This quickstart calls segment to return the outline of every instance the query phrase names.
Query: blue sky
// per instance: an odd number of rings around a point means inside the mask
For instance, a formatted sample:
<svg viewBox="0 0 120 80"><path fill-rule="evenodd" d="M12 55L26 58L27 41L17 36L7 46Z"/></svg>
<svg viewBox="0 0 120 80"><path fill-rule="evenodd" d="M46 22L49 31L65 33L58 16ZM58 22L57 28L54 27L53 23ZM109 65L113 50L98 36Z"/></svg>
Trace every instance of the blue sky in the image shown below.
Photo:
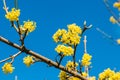
<svg viewBox="0 0 120 80"><path fill-rule="evenodd" d="M119 61L120 51L119 46L112 43L112 41L104 37L101 33L96 30L97 27L104 31L110 35L115 39L118 39L120 36L120 27L109 22L109 18L111 15L106 8L103 2L103 0L35 0L37 1L29 0L18 0L19 4L19 8L21 9L20 21L21 25L23 21L30 20L36 21L37 25L37 26L36 30L28 35L25 41L25 43L26 47L47 57L53 60L55 60L55 56L58 54L54 51L55 46L56 48L56 43L53 42L52 36L57 30L59 28L63 28L67 29L67 25L70 24L75 23L80 26L83 27L83 23L85 19L86 20L88 25L91 24L93 25L93 28L85 32L84 35L87 35L87 52L93 56L92 60L92 64L90 64L94 67L91 69L90 74L91 76L94 75L98 77L98 74L104 70L105 69L109 67L112 69L116 68L118 72L120 70L120 66ZM25 55L26 54L21 54L20 56L16 57L16 58L13 64L15 68L15 70L12 74L8 74L8 75L3 74L2 70L0 68L0 80L14 80L14 76L17 75L19 80L50 80L55 79L53 80L58 80L59 78L58 79L59 70L52 67L46 67L48 66L44 63L36 63L32 65L32 66L28 68L24 65L22 60ZM0 2L0 25L1 23L0 30L0 35L14 42L19 44L19 39L18 35L13 28L10 27L10 25L9 21L5 19L4 14L5 16L5 12L3 9L3 5L2 0ZM1 42L0 43L0 60L5 58L19 51ZM77 48L77 61L79 58L80 60L83 53L83 37L80 44ZM7 2L8 7L11 8L13 7L14 0L6 0ZM63 62L61 63L64 65L69 58L65 58ZM112 8L112 2L116 1L115 0L110 0L110 4ZM114 10L117 16L118 13L115 8ZM0 63L0 67L2 67L4 63L2 63L1 65Z"/></svg>

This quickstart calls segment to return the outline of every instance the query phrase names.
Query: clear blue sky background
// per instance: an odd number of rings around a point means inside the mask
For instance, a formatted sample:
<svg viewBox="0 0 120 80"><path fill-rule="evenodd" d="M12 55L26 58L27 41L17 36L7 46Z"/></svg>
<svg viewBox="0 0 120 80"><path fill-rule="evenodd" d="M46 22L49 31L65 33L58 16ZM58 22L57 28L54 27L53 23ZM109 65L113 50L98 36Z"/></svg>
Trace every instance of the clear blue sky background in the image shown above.
<svg viewBox="0 0 120 80"><path fill-rule="evenodd" d="M28 35L25 41L25 43L26 47L47 57L53 60L55 60L55 56L58 54L54 51L55 46L56 48L56 43L53 42L52 35L56 32L58 28L67 28L67 25L70 24L75 23L80 26L83 27L83 23L85 19L86 20L88 25L91 24L93 25L93 28L85 32L84 35L87 35L87 47L88 53L92 55L93 56L92 60L92 64L90 64L94 67L91 69L90 74L91 76L94 75L98 77L98 74L104 70L105 69L109 67L112 69L116 68L118 72L120 69L120 64L119 60L120 54L120 48L118 45L114 45L110 40L106 38L100 33L96 30L97 27L101 29L110 35L115 39L119 38L120 36L120 27L109 22L109 18L111 14L108 11L105 6L103 2L103 0L34 0L18 0L19 2L19 8L21 9L20 22L25 21L29 19L37 22L37 26L36 30ZM52 67L46 67L48 66L44 63L36 63L32 65L32 66L28 68L24 65L22 60L25 55L26 54L22 54L16 58L13 64L15 68L15 71L11 74L6 75L3 73L1 69L0 70L0 80L14 80L14 76L17 75L19 80L54 80L59 80L58 76L59 72L59 70ZM0 35L14 42L19 44L19 39L18 35L13 28L10 27L10 25L9 21L5 19L4 14L5 16L5 12L3 9L3 5L2 0L0 0ZM1 42L0 43L0 60L5 58L19 51ZM77 62L79 58L80 60L83 53L83 37L80 44L77 49ZM7 2L8 7L11 8L13 7L14 0L6 0ZM69 58L65 58L63 62L61 63L64 65ZM110 4L112 8L112 2L116 1L115 0L111 0ZM4 63L2 63L1 65L0 63L0 68L2 67ZM115 10L116 14L118 14L119 13Z"/></svg>

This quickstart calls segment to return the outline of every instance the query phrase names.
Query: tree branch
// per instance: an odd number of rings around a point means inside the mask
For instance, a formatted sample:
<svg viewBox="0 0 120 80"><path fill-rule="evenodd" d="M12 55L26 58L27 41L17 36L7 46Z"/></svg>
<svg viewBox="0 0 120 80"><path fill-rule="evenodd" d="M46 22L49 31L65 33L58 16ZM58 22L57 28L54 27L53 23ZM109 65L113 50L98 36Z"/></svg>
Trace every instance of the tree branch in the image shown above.
<svg viewBox="0 0 120 80"><path fill-rule="evenodd" d="M117 18L116 14L112 11L108 3L108 0L104 0L104 3L109 12L110 12L115 19L116 20L117 20L118 25L120 22L119 18Z"/></svg>
<svg viewBox="0 0 120 80"><path fill-rule="evenodd" d="M0 61L0 63L4 62L8 60L12 59L11 64L13 62L15 57L16 57L20 54L21 54L22 51L19 51L19 52L11 56Z"/></svg>
<svg viewBox="0 0 120 80"><path fill-rule="evenodd" d="M6 39L1 36L0 37L0 41L15 48L20 50L21 51L22 51L28 54L32 55L46 63L46 64L51 65L58 69L62 70L70 74L71 74L76 77L80 78L82 80L88 80L86 78L82 76L78 73L70 70L68 70L63 66L61 65L57 66L59 65L55 62L43 56L38 53L35 52L31 50L29 50L24 47L24 48L19 46L19 45L9 41L9 40Z"/></svg>

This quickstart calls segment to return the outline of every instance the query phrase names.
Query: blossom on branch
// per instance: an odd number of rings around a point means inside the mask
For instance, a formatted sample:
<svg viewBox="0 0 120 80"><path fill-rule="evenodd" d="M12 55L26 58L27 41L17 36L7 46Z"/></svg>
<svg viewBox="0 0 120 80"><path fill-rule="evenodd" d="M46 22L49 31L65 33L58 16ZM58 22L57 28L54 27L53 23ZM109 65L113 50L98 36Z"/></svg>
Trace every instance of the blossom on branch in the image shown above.
<svg viewBox="0 0 120 80"><path fill-rule="evenodd" d="M70 56L74 54L74 49L71 47L62 45L58 45L55 49L57 52L58 53L63 53L64 56Z"/></svg>
<svg viewBox="0 0 120 80"><path fill-rule="evenodd" d="M118 72L116 73L112 70L109 68L105 70L103 71L105 72L100 73L99 76L99 80L119 80L120 78L120 71L118 75Z"/></svg>
<svg viewBox="0 0 120 80"><path fill-rule="evenodd" d="M20 26L20 30L21 34L24 34L27 30L27 34L35 30L36 26L36 23L33 21L31 21L27 20L29 21L24 21L24 24Z"/></svg>
<svg viewBox="0 0 120 80"><path fill-rule="evenodd" d="M87 53L83 53L85 54L83 55L81 63L82 63L82 66L88 66L92 63L90 61L92 57L92 56Z"/></svg>
<svg viewBox="0 0 120 80"><path fill-rule="evenodd" d="M53 36L53 40L57 43L58 42L62 42L64 44L75 45L79 44L81 37L82 29L78 26L75 24L69 24L68 27L68 31L64 29L58 29L58 30Z"/></svg>
<svg viewBox="0 0 120 80"><path fill-rule="evenodd" d="M117 39L117 44L120 44L120 39Z"/></svg>
<svg viewBox="0 0 120 80"><path fill-rule="evenodd" d="M66 67L69 71L70 70L74 69L74 62L72 61L68 61L66 65ZM75 63L75 69L78 65L78 63Z"/></svg>
<svg viewBox="0 0 120 80"><path fill-rule="evenodd" d="M3 67L2 66L2 70L5 74L12 73L15 68L11 66L13 65L10 63L5 63Z"/></svg>
<svg viewBox="0 0 120 80"><path fill-rule="evenodd" d="M53 39L56 43L60 41L60 37L67 32L65 29L58 29L56 33L53 35Z"/></svg>
<svg viewBox="0 0 120 80"><path fill-rule="evenodd" d="M59 80L66 80L67 78L67 73L64 71L60 71L59 76L57 76L61 79Z"/></svg>
<svg viewBox="0 0 120 80"><path fill-rule="evenodd" d="M77 25L74 23L73 24L69 24L68 27L68 31L69 31L74 34L81 34L82 33L82 29Z"/></svg>
<svg viewBox="0 0 120 80"><path fill-rule="evenodd" d="M33 61L33 56L27 55L29 56L27 56L23 58L23 62L28 68L32 63L33 65L34 59Z"/></svg>
<svg viewBox="0 0 120 80"><path fill-rule="evenodd" d="M117 21L112 15L109 20L110 20L110 22L114 24L118 22Z"/></svg>
<svg viewBox="0 0 120 80"><path fill-rule="evenodd" d="M19 19L20 14L20 10L18 9L12 8L12 10L7 13L6 13L5 17L10 21L18 21Z"/></svg>
<svg viewBox="0 0 120 80"><path fill-rule="evenodd" d="M115 2L113 5L113 7L118 8L119 11L120 9L120 2Z"/></svg>

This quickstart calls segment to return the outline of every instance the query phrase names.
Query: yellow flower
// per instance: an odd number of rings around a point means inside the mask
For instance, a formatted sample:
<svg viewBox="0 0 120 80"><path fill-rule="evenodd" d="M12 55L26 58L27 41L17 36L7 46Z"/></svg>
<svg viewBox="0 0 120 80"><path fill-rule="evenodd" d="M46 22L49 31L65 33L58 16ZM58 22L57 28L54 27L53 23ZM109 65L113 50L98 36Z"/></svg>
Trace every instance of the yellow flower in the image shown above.
<svg viewBox="0 0 120 80"><path fill-rule="evenodd" d="M75 45L79 44L81 37L77 34L73 34L70 32L68 32L69 36L70 43L68 44L73 45Z"/></svg>
<svg viewBox="0 0 120 80"><path fill-rule="evenodd" d="M13 9L4 16L11 21L18 21L20 19L18 18L20 15L20 10L19 9L11 8Z"/></svg>
<svg viewBox="0 0 120 80"><path fill-rule="evenodd" d="M63 71L60 71L59 76L57 76L61 79L59 80L66 80L67 76L67 73Z"/></svg>
<svg viewBox="0 0 120 80"><path fill-rule="evenodd" d="M64 56L70 56L74 54L74 49L71 47L66 46L62 45L58 45L55 49L57 52L58 53L63 53Z"/></svg>
<svg viewBox="0 0 120 80"><path fill-rule="evenodd" d="M5 63L3 67L2 66L2 71L7 74L10 73L12 73L14 69L14 66L13 68L11 63Z"/></svg>
<svg viewBox="0 0 120 80"><path fill-rule="evenodd" d="M120 9L120 2L115 2L113 5L113 7L118 8L119 11Z"/></svg>
<svg viewBox="0 0 120 80"><path fill-rule="evenodd" d="M120 44L120 39L117 39L117 43Z"/></svg>
<svg viewBox="0 0 120 80"><path fill-rule="evenodd" d="M61 42L65 44L69 44L70 42L70 38L68 33L64 33L61 38Z"/></svg>
<svg viewBox="0 0 120 80"><path fill-rule="evenodd" d="M67 79L69 80L82 80L76 77L72 76Z"/></svg>
<svg viewBox="0 0 120 80"><path fill-rule="evenodd" d="M27 56L23 58L23 62L28 68L32 63L33 65L34 59L33 61L33 57L28 55L29 56Z"/></svg>
<svg viewBox="0 0 120 80"><path fill-rule="evenodd" d="M110 17L110 22L114 23L113 24L117 23L117 22L113 16Z"/></svg>
<svg viewBox="0 0 120 80"><path fill-rule="evenodd" d="M82 76L87 77L88 75L86 72L82 72Z"/></svg>
<svg viewBox="0 0 120 80"><path fill-rule="evenodd" d="M83 58L82 56L82 60L81 63L82 61L82 66L88 66L92 63L90 61L92 57L92 56L87 53L84 53Z"/></svg>
<svg viewBox="0 0 120 80"><path fill-rule="evenodd" d="M68 26L68 31L67 31L64 29L59 29L53 36L54 41L57 42L62 42L64 44L75 45L79 44L81 38L80 35L82 33L82 29L78 26L75 24L71 24L69 25Z"/></svg>
<svg viewBox="0 0 120 80"><path fill-rule="evenodd" d="M32 21L31 21L27 20L29 21L24 21L24 25L20 27L21 31L21 33L25 33L26 29L28 34L29 33L35 30L36 26L36 23Z"/></svg>
<svg viewBox="0 0 120 80"><path fill-rule="evenodd" d="M58 29L56 33L53 35L53 39L55 42L59 42L60 41L60 37L67 32L65 29Z"/></svg>
<svg viewBox="0 0 120 80"><path fill-rule="evenodd" d="M108 77L108 80L109 80L109 78L115 74L115 72L109 68L105 70L103 71L105 72L100 73L99 76L99 80L106 80Z"/></svg>
<svg viewBox="0 0 120 80"><path fill-rule="evenodd" d="M66 67L69 71L70 70L74 69L74 62L70 61L68 61L66 65ZM78 63L75 63L75 67L79 66L78 65Z"/></svg>
<svg viewBox="0 0 120 80"><path fill-rule="evenodd" d="M116 72L113 76L111 76L109 80L120 80L120 72Z"/></svg>
<svg viewBox="0 0 120 80"><path fill-rule="evenodd" d="M68 25L68 31L69 31L74 34L81 34L82 33L82 29L74 23L75 24L72 24Z"/></svg>

